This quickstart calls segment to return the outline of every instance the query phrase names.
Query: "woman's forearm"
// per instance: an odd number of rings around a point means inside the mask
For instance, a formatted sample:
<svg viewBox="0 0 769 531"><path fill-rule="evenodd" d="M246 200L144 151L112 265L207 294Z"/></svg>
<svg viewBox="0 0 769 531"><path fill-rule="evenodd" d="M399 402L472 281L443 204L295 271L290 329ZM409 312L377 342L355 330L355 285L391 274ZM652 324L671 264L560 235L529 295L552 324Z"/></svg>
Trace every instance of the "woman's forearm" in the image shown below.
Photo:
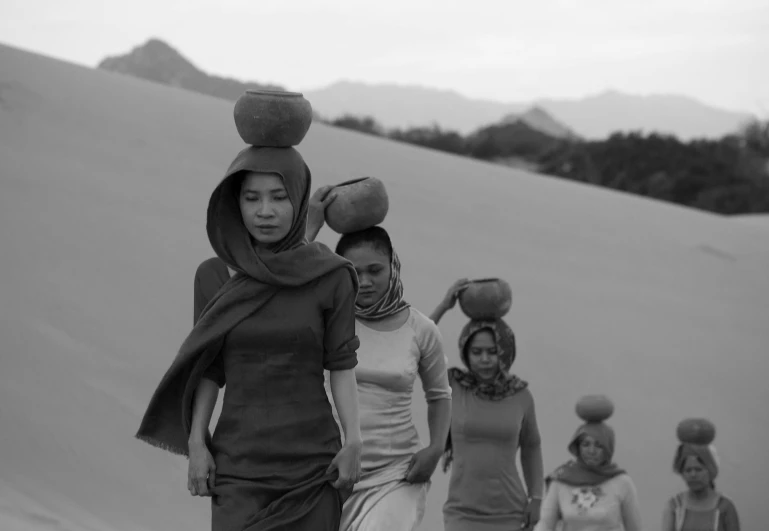
<svg viewBox="0 0 769 531"><path fill-rule="evenodd" d="M428 402L428 423L430 438L430 447L441 453L443 453L450 428L451 420L451 399L440 399Z"/></svg>
<svg viewBox="0 0 769 531"><path fill-rule="evenodd" d="M440 303L430 315L430 319L435 323L438 324L442 317L447 313L448 309L443 303Z"/></svg>
<svg viewBox="0 0 769 531"><path fill-rule="evenodd" d="M306 228L305 236L308 242L313 242L319 233L320 229L322 228L322 224L316 224L309 221Z"/></svg>
<svg viewBox="0 0 769 531"><path fill-rule="evenodd" d="M543 491L544 475L543 462L541 445L528 447L528 446L522 447L520 451L521 455L521 466L529 497L542 498Z"/></svg>
<svg viewBox="0 0 769 531"><path fill-rule="evenodd" d="M218 395L219 389L217 384L211 380L203 378L198 385L194 397L191 427L188 443L190 447L195 446L205 445L208 437L208 432L209 426Z"/></svg>
<svg viewBox="0 0 769 531"><path fill-rule="evenodd" d="M330 371L330 385L332 394L344 435L345 439L345 444L361 442L360 421L359 417L357 384L354 369L335 371Z"/></svg>

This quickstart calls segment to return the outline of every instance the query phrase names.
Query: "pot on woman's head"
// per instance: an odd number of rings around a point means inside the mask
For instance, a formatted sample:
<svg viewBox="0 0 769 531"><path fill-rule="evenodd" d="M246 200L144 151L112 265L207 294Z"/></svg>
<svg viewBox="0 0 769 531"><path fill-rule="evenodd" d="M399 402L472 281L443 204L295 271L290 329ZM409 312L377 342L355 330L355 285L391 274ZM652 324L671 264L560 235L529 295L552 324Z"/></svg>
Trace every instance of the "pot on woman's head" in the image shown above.
<svg viewBox="0 0 769 531"><path fill-rule="evenodd" d="M461 309L465 315L474 320L489 320L500 319L509 312L512 302L512 292L508 283L501 278L487 278L470 281L460 294L458 300Z"/></svg>
<svg viewBox="0 0 769 531"><path fill-rule="evenodd" d="M234 109L234 117L237 131L245 143L260 147L290 147L298 145L303 139L308 131L313 119L312 107L302 94L294 92L252 89L246 91L236 102Z"/></svg>
<svg viewBox="0 0 769 531"><path fill-rule="evenodd" d="M378 225L384 221L389 209L389 200L383 182L373 177L365 177L340 183L334 187L333 191L336 197L332 203L326 208L325 215L326 222L331 229L340 234L347 234L361 231Z"/></svg>

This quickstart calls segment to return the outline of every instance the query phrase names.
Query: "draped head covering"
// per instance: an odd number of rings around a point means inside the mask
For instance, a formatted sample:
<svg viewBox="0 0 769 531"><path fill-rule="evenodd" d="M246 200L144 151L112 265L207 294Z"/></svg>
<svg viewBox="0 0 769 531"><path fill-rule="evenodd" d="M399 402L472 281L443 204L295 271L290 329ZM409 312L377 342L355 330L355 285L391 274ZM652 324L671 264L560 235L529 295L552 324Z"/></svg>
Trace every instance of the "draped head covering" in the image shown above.
<svg viewBox="0 0 769 531"><path fill-rule="evenodd" d="M548 477L549 481L555 480L574 487L591 487L596 486L616 476L627 473L612 461L615 449L615 432L606 422L587 422L577 429L568 446L568 451L576 458L559 467ZM589 465L583 461L580 452L580 445L585 436L591 436L604 449L604 462L597 466Z"/></svg>
<svg viewBox="0 0 769 531"><path fill-rule="evenodd" d="M390 258L390 276L387 290L381 298L369 307L360 306L356 301L355 309L356 317L363 320L376 321L394 315L403 310L410 307L409 303L404 300L404 291L401 276L401 263L387 232L383 227L375 226L359 231L346 234L341 238L337 246L337 253L342 254L348 249L365 243L386 248L388 254Z"/></svg>
<svg viewBox="0 0 769 531"><path fill-rule="evenodd" d="M357 276L351 264L317 241L309 244L304 237L311 186L311 173L298 151L293 148L260 147L248 146L237 155L209 200L207 219L207 233L211 244L218 257L236 272L208 303L154 392L136 435L139 439L177 454L188 455L188 440L191 423L192 397L203 374L218 353L227 333L242 321L260 310L281 288L302 286L339 268L347 268L357 292L358 286ZM272 173L281 177L294 210L292 227L284 239L270 246L255 247L240 214L239 194L244 172ZM358 344L349 344L349 348L355 350Z"/></svg>
<svg viewBox="0 0 769 531"><path fill-rule="evenodd" d="M680 474L682 473L687 457L697 457L709 473L711 484L714 485L715 480L719 472L719 459L714 444L700 445L688 443L680 443L674 456L673 467L675 473Z"/></svg>
<svg viewBox="0 0 769 531"><path fill-rule="evenodd" d="M514 332L502 319L494 320L471 320L461 330L458 342L460 357L467 370L455 367L449 368L448 373L449 380L467 389L479 398L492 401L497 401L513 395L522 390L527 388L528 383L515 375L509 372L516 358L516 348ZM499 371L496 377L490 381L485 381L477 376L470 367L467 349L469 341L474 335L483 330L491 331L495 341L499 363ZM453 459L453 445L450 432L444 448L443 465L444 472L448 469Z"/></svg>

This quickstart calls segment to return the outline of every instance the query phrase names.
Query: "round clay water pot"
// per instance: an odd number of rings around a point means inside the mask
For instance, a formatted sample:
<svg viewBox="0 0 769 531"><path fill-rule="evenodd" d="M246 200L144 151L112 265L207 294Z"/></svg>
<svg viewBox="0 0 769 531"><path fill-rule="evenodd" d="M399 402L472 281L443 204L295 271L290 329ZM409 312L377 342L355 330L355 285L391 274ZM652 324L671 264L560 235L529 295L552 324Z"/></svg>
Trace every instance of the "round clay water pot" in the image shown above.
<svg viewBox="0 0 769 531"><path fill-rule="evenodd" d="M460 308L467 317L474 320L491 320L501 318L509 312L512 302L512 292L508 283L500 278L488 278L471 281L458 297Z"/></svg>
<svg viewBox="0 0 769 531"><path fill-rule="evenodd" d="M587 395L580 398L576 405L576 413L579 418L588 423L598 423L610 418L614 411L614 406L611 400L607 397L603 395Z"/></svg>
<svg viewBox="0 0 769 531"><path fill-rule="evenodd" d="M275 147L290 147L298 145L303 139L308 131L313 118L313 113L311 105L300 93L281 91L259 90L247 90L236 102L234 108L234 117L237 130L241 138L248 144L256 146Z"/></svg>
<svg viewBox="0 0 769 531"><path fill-rule="evenodd" d="M325 215L326 222L331 229L340 234L344 234L363 230L378 225L384 221L389 209L389 199L383 182L375 177L363 177L338 184L332 190L336 196L332 203L326 208Z"/></svg>
<svg viewBox="0 0 769 531"><path fill-rule="evenodd" d="M680 442L698 445L708 445L712 443L715 438L716 430L714 424L708 420L703 418L690 418L680 422L677 427L677 437Z"/></svg>

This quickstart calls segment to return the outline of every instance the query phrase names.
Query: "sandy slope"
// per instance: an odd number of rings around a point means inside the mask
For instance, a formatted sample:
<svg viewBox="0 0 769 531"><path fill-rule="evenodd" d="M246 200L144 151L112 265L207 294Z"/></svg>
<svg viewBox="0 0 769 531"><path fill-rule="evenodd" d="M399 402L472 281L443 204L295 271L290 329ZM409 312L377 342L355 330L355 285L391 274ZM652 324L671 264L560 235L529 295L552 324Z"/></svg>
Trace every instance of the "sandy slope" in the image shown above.
<svg viewBox="0 0 769 531"><path fill-rule="evenodd" d="M754 227L762 229L769 230L769 214L750 214L744 215L734 216L735 221Z"/></svg>
<svg viewBox="0 0 769 531"><path fill-rule="evenodd" d="M208 529L207 502L191 498L185 490L186 462L131 438L150 395L192 322L192 277L199 261L212 255L203 230L207 197L241 144L232 124L231 104L113 74L90 70L0 46L0 299L0 529L140 531ZM518 333L520 353L516 371L531 382L537 401L548 470L564 459L566 441L576 426L572 403L583 392L607 392L617 401L618 460L636 479L648 529L656 528L663 501L681 485L670 471L676 421L687 415L707 415L717 423L723 470L719 485L735 499L747 529L756 529L769 515L765 500L769 471L765 449L769 428L769 393L765 378L769 364L769 253L765 233L708 214L445 155L316 124L301 148L319 185L371 173L387 180L392 207L387 223L402 258L408 299L427 313L457 276L503 275L514 286L515 302L509 320ZM445 497L446 476L435 475L424 529L441 529L440 505ZM441 323L449 355L456 364L455 339L462 320L456 312ZM425 407L418 398L414 413L425 433ZM331 244L336 238L325 229L320 239Z"/></svg>

